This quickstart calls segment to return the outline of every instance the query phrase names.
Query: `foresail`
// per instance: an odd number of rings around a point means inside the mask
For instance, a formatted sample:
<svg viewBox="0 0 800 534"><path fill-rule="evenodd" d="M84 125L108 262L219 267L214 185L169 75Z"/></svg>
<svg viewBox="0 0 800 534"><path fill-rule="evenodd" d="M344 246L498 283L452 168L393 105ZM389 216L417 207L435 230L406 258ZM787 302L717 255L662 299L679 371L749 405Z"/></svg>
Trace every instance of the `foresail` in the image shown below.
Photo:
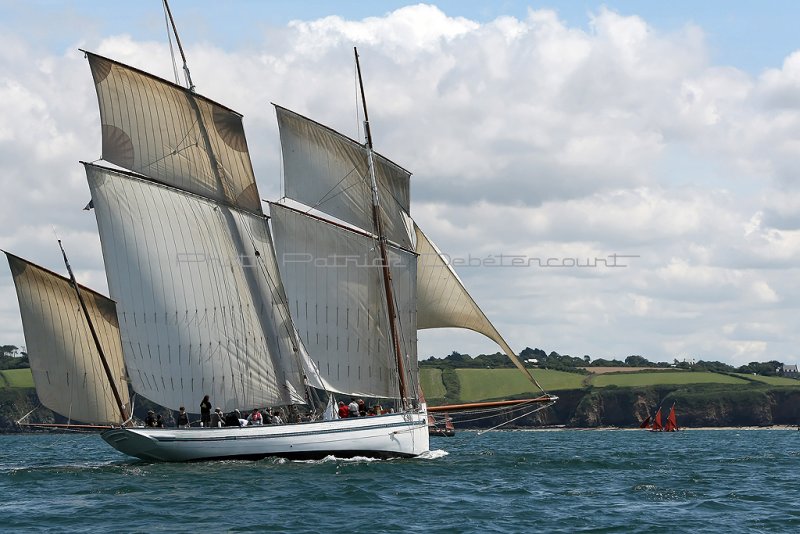
<svg viewBox="0 0 800 534"><path fill-rule="evenodd" d="M417 269L417 328L422 329L452 327L469 329L487 336L498 344L518 369L523 372L534 385L541 389L537 382L467 291L463 284L449 263L433 242L415 224L416 242L416 251L419 255Z"/></svg>
<svg viewBox="0 0 800 534"><path fill-rule="evenodd" d="M119 424L123 422L106 374L101 365L100 358L71 281L14 255L6 253L15 283L23 323L23 327L32 374L38 397L43 405L71 420L95 424ZM99 339L112 374L116 380L122 401L127 407L129 402L115 305L113 301L83 286L79 286L91 320Z"/></svg>
<svg viewBox="0 0 800 534"><path fill-rule="evenodd" d="M374 238L318 219L278 204L270 204L270 211L278 262L294 321L304 345L315 364L324 387L331 391L354 395L397 398L399 394L395 357L389 332L380 256ZM416 346L416 254L394 247L388 249L403 353L406 358L407 383L416 384L417 363Z"/></svg>
<svg viewBox="0 0 800 534"><path fill-rule="evenodd" d="M295 200L369 232L374 233L367 149L357 142L303 116L276 105L283 157L286 197ZM381 204L382 223L388 240L406 248L411 248L410 238L404 222L404 215L409 214L409 183L410 173L382 156L375 154L375 168Z"/></svg>
<svg viewBox="0 0 800 534"><path fill-rule="evenodd" d="M256 213L262 212L240 114L182 87L128 66L91 53L86 52L97 91L102 127L102 156L105 160L163 183L225 204Z"/></svg>
<svg viewBox="0 0 800 534"><path fill-rule="evenodd" d="M158 404L174 409L182 405L195 410L203 396L209 394L213 403L226 410L303 402L304 386L289 313L286 308L266 217L238 210L143 179L101 167L85 165L99 229L110 292L117 302L124 355L133 389Z"/></svg>

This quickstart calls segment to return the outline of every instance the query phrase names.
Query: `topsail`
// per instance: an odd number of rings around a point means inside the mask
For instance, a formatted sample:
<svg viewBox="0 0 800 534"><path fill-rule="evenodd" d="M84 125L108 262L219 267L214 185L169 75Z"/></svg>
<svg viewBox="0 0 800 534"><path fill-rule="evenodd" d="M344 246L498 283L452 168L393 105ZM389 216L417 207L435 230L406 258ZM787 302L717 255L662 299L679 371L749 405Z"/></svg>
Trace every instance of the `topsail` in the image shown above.
<svg viewBox="0 0 800 534"><path fill-rule="evenodd" d="M168 185L209 198L217 202L261 214L261 207L240 114L193 92L139 70L92 53L87 54L97 92L102 125L103 159Z"/></svg>
<svg viewBox="0 0 800 534"><path fill-rule="evenodd" d="M372 216L367 149L359 143L318 123L282 107L276 106L283 158L285 179L285 195L289 198L295 200L370 233L374 233ZM384 231L388 240L406 249L411 249L411 238L407 228L406 219L410 213L409 172L382 156L375 154L376 179L381 201L381 214Z"/></svg>

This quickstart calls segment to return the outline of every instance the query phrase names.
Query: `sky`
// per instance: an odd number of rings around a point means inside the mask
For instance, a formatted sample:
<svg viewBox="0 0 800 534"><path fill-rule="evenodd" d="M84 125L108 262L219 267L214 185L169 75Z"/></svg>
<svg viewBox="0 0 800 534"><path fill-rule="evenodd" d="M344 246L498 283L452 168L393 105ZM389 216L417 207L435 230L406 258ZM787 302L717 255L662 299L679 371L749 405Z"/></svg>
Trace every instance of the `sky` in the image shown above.
<svg viewBox="0 0 800 534"><path fill-rule="evenodd" d="M800 253L800 41L793 23L800 19L800 4L792 2L540 2L284 2L175 0L171 3L197 91L242 113L261 197L280 197L281 165L273 101L359 139L352 46L359 47L376 150L412 171L412 217L452 260L465 285L513 348L535 347L570 355L623 359L636 353L654 361L717 360L737 365L771 359L797 364L800 341L800 287L796 283ZM56 235L64 241L79 281L102 292L108 291L93 212L81 210L90 198L81 162L100 158L99 112L89 70L80 47L173 80L173 71L161 2L0 1L0 247L63 274ZM449 330L420 332L419 358L458 352L474 354L500 349L475 332ZM10 272L0 265L0 344L25 345Z"/></svg>

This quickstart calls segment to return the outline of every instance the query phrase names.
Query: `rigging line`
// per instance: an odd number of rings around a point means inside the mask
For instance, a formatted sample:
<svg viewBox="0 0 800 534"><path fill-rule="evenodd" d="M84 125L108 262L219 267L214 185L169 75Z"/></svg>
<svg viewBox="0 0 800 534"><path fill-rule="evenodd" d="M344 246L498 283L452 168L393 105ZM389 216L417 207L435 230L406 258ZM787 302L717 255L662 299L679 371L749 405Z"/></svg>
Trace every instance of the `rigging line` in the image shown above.
<svg viewBox="0 0 800 534"><path fill-rule="evenodd" d="M537 407L534 409L519 416L488 429L483 431L479 431L476 436L480 436L486 433L508 424L521 418L531 414L535 413L544 409L550 406L555 403L552 403Z"/></svg>
<svg viewBox="0 0 800 534"><path fill-rule="evenodd" d="M183 68L189 90L194 93L195 87L191 79L190 73L184 52L170 8L167 0L163 0L165 11L168 16L183 62Z"/></svg>
<svg viewBox="0 0 800 534"><path fill-rule="evenodd" d="M172 156L176 156L182 152L188 150L193 147L199 147L199 143L195 140L194 144L189 144L182 147L180 146L190 135L200 120L196 118L191 127L187 129L183 137L178 142L172 151L163 155L163 156L143 165L143 168L148 168ZM205 149L206 152L209 152Z"/></svg>
<svg viewBox="0 0 800 534"><path fill-rule="evenodd" d="M335 189L357 169L354 167L347 173L335 184L324 194L318 202L309 208L310 209L304 213L309 213L312 209L315 209L322 204L331 200L349 189L358 183L358 182L349 186L330 198L327 198L330 193Z"/></svg>
<svg viewBox="0 0 800 534"><path fill-rule="evenodd" d="M39 401L38 405L31 410L22 417L15 422L18 425L20 425L22 421L28 417L36 410L43 405Z"/></svg>
<svg viewBox="0 0 800 534"><path fill-rule="evenodd" d="M526 408L534 404L532 401L515 406L509 407L499 407L469 410L461 413L478 414L487 414L467 419L461 418L456 414L452 414L458 419L454 422L463 423L478 421L496 417L499 413L504 412L509 414ZM552 402L545 407L552 405Z"/></svg>
<svg viewBox="0 0 800 534"><path fill-rule="evenodd" d="M501 413L512 413L521 409L526 408L532 404L527 403L526 404L512 407L503 407L480 410L471 410L467 412L463 412L461 413L478 414L485 414L476 417L468 418L464 418L458 417L458 414L454 414L450 416L456 423L465 423L484 420L495 417Z"/></svg>
<svg viewBox="0 0 800 534"><path fill-rule="evenodd" d="M172 41L172 36L170 30L169 23L169 19L166 8L166 0L163 0L162 4L164 8L164 13L166 29L167 36L170 50L170 54L172 62L174 76L176 85L180 84L178 68L177 66L174 49Z"/></svg>

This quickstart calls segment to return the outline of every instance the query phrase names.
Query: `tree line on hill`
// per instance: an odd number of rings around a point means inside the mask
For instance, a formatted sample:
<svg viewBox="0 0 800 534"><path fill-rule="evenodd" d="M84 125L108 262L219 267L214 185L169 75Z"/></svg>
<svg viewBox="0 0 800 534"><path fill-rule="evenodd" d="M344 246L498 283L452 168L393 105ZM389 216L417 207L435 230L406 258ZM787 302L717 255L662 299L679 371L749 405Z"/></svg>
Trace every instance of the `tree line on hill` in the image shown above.
<svg viewBox="0 0 800 534"><path fill-rule="evenodd" d="M598 358L593 360L590 356L577 357L561 355L554 351L547 354L543 349L527 347L518 354L524 363L537 367L568 372L587 373L586 367L642 367L683 369L687 370L755 374L766 376L776 376L783 363L775 360L764 362L753 362L737 367L718 361L679 361L675 358L672 363L666 362L652 362L640 355L627 356L624 360ZM482 354L474 357L454 351L444 358L431 357L420 362L421 366L445 369L468 368L513 368L513 364L505 354L498 352L494 354Z"/></svg>
<svg viewBox="0 0 800 534"><path fill-rule="evenodd" d="M717 361L691 361L653 362L639 355L628 356L624 360L599 358L592 360L590 356L576 357L561 355L554 351L547 354L543 349L526 347L518 356L525 362L536 367L569 372L586 373L585 367L637 367L674 368L690 370L755 374L766 376L775 376L783 365L780 361L754 362L736 367ZM454 351L444 358L431 357L420 362L421 366L445 369L468 368L510 368L514 366L505 354L499 352L492 354L482 354L474 357ZM1 345L0 350L0 370L26 368L30 367L27 352L22 348L12 345Z"/></svg>
<svg viewBox="0 0 800 534"><path fill-rule="evenodd" d="M27 353L23 348L21 349L14 345L2 345L0 348L0 370L12 369L29 368L30 366Z"/></svg>

